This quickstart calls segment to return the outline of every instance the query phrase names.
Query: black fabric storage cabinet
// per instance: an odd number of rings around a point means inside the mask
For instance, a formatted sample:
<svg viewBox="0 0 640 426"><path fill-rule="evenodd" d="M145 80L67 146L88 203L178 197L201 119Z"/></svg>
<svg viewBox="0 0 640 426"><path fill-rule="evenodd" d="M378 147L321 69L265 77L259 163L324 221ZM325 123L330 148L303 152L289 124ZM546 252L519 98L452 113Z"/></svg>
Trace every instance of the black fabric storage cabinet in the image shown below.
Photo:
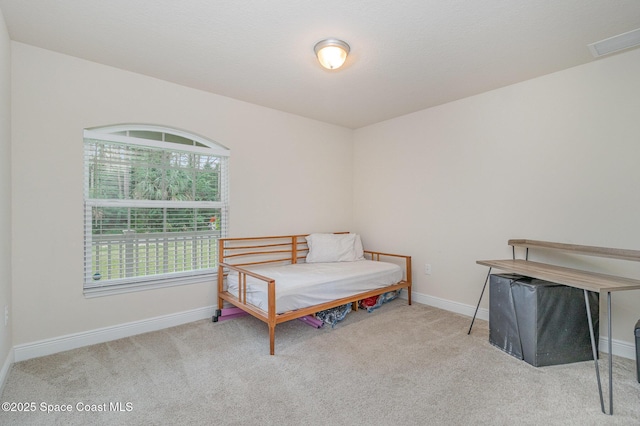
<svg viewBox="0 0 640 426"><path fill-rule="evenodd" d="M640 382L640 320L636 323L635 330L635 335L636 353L637 373L637 377L639 384Z"/></svg>
<svg viewBox="0 0 640 426"><path fill-rule="evenodd" d="M491 344L516 357L534 366L545 366L592 360L593 356L583 290L541 280L509 274L491 274L490 285L489 339ZM599 293L588 292L596 344L599 338Z"/></svg>

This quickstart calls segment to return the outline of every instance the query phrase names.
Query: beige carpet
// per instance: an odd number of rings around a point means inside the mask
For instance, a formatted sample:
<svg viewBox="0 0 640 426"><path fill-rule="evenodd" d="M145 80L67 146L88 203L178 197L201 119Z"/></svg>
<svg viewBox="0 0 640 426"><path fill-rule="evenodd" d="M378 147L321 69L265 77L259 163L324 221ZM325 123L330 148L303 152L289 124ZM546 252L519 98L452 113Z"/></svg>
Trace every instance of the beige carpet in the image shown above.
<svg viewBox="0 0 640 426"><path fill-rule="evenodd" d="M466 335L470 318L422 305L407 306L404 300L392 301L373 313L353 312L335 328L314 329L296 320L276 327L276 356L269 356L267 326L250 316L218 323L203 321L18 363L12 367L2 397L3 402L36 402L36 412L0 412L1 425L174 425L329 425L640 425L640 389L633 360L614 357L614 417L601 414L593 361L537 369L489 345L487 322L477 321L471 336ZM71 405L72 413L47 413L42 411L46 404ZM78 404L85 407L121 411L78 412ZM606 390L606 356L601 365Z"/></svg>

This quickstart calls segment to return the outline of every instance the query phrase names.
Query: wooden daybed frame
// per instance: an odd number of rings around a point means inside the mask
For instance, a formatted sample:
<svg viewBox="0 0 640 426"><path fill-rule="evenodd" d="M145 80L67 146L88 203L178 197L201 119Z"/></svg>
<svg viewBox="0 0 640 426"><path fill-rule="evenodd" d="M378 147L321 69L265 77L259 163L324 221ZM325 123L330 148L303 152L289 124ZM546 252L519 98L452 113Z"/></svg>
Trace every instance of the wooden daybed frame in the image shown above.
<svg viewBox="0 0 640 426"><path fill-rule="evenodd" d="M352 303L353 309L357 309L357 301L403 288L407 289L408 304L411 305L411 291L412 281L410 256L364 250L365 258L379 262L381 258L399 261L404 270L404 279L395 284L309 307L281 313L276 313L276 300L277 284L275 280L249 271L245 267L253 265L268 264L294 264L304 260L309 250L304 235L289 235L283 236L232 238L221 238L218 243L218 309L222 309L225 301L266 323L269 329L270 349L270 354L275 355L275 326L280 323L303 317L324 310ZM268 312L247 302L246 293L246 276L252 277L265 282L268 287ZM239 298L224 289L224 279L230 270L236 271L239 275Z"/></svg>

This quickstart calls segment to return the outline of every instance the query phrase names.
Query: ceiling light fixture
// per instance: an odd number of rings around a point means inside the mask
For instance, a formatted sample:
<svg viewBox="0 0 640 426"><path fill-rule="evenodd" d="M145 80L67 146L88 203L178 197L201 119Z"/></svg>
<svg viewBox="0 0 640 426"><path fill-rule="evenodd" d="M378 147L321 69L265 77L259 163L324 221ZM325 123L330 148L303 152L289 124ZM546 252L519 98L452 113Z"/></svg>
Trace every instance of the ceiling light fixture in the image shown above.
<svg viewBox="0 0 640 426"><path fill-rule="evenodd" d="M350 49L349 45L345 42L337 39L326 39L319 42L315 45L314 50L319 61L322 66L328 69L333 70L341 67L345 61Z"/></svg>

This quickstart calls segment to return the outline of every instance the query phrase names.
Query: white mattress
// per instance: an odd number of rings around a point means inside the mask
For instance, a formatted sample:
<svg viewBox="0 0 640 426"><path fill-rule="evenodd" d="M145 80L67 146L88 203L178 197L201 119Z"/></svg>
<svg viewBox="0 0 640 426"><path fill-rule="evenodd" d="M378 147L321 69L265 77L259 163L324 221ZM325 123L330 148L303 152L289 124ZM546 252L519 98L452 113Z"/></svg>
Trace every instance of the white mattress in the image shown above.
<svg viewBox="0 0 640 426"><path fill-rule="evenodd" d="M276 312L281 313L307 307L395 284L402 280L403 272L401 267L392 263L366 260L349 262L313 263L302 263L289 265L271 266L253 266L245 269L276 280ZM267 311L268 307L267 284L263 281L247 276L247 302ZM227 291L238 297L238 274L231 270L227 278Z"/></svg>

